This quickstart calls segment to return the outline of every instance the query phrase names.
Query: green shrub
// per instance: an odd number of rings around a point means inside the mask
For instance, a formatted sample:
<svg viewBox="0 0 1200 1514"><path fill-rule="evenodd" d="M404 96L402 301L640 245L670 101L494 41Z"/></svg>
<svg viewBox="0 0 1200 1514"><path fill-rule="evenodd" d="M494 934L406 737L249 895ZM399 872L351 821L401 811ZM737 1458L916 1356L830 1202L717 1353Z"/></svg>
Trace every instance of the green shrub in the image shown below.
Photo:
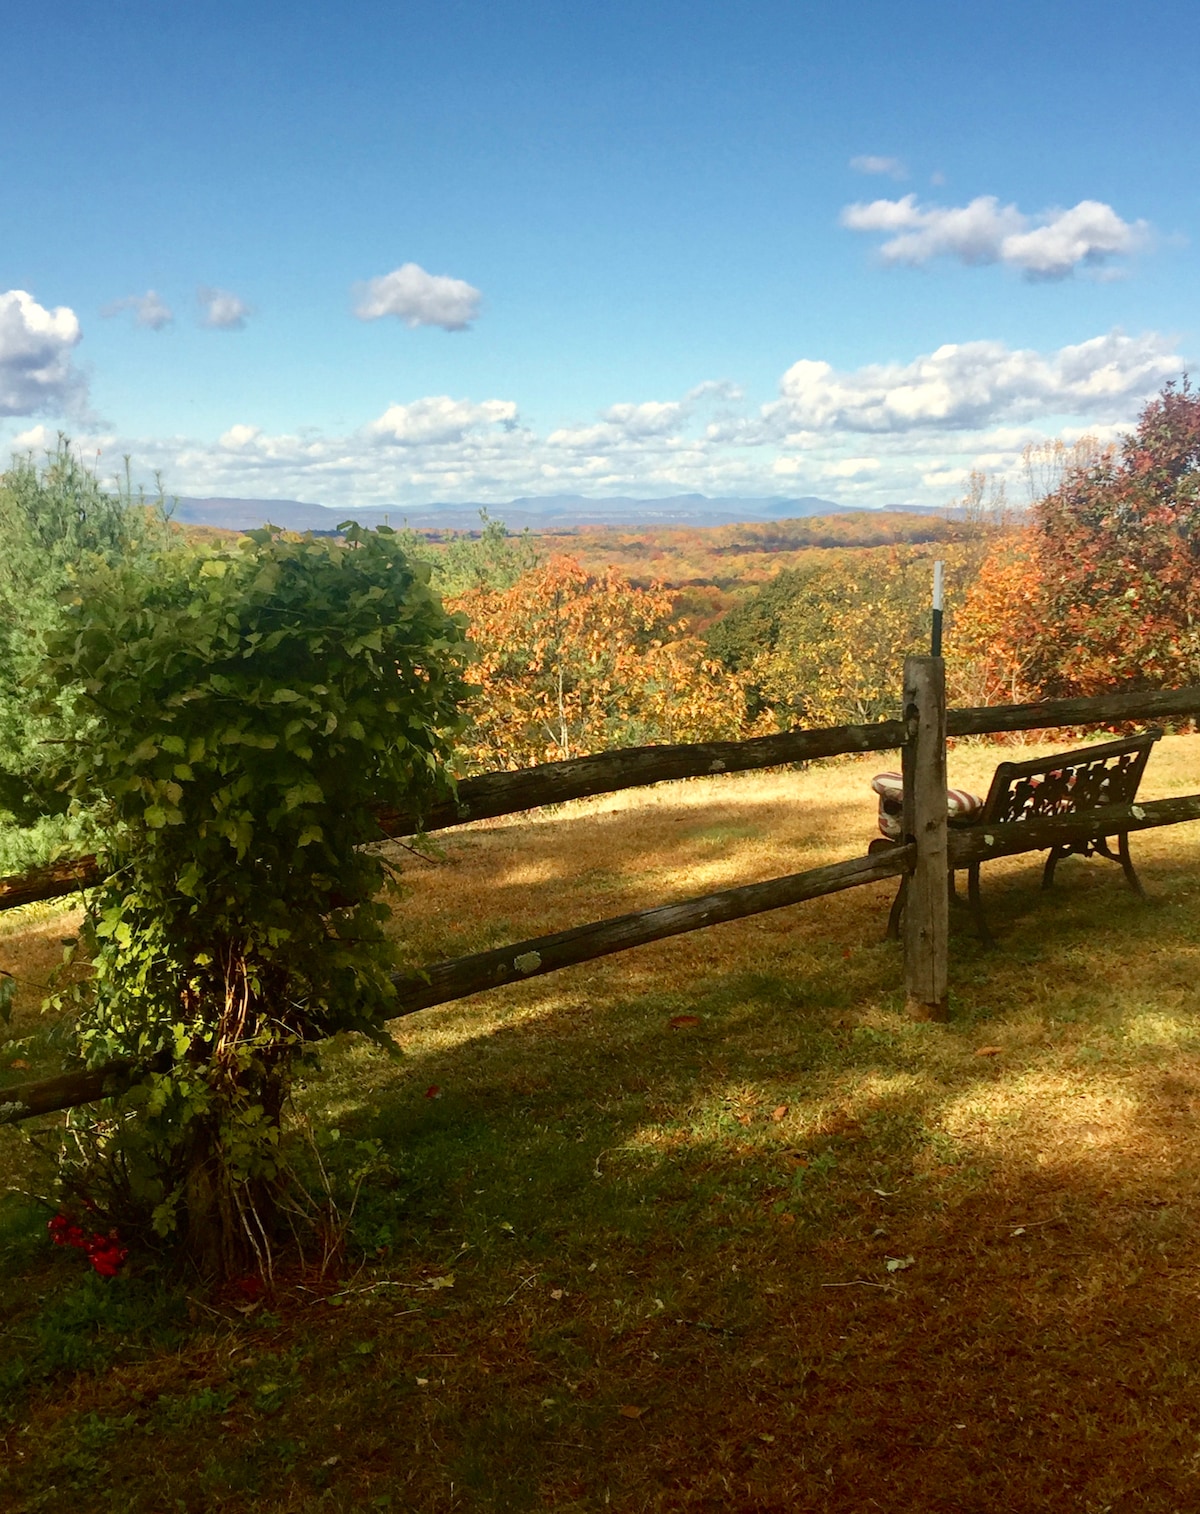
<svg viewBox="0 0 1200 1514"><path fill-rule="evenodd" d="M73 1154L62 1170L66 1190L99 1206L102 1219L183 1242L204 1272L226 1275L270 1264L272 1229L288 1186L279 1133L291 1070L306 1043L346 1029L380 1037L393 994L379 893L384 864L362 845L379 835L372 807L382 801L419 805L441 792L460 699L465 648L461 629L428 587L428 570L410 565L390 532L349 528L343 541L253 533L228 551L173 553L152 578L130 566L100 568L80 581L63 630L49 637L49 672L74 721L67 786L74 803L96 813L107 883L93 894L83 939L94 965L94 976L76 990L79 1052L91 1066L122 1058L156 1064L103 1113L76 1118Z"/></svg>

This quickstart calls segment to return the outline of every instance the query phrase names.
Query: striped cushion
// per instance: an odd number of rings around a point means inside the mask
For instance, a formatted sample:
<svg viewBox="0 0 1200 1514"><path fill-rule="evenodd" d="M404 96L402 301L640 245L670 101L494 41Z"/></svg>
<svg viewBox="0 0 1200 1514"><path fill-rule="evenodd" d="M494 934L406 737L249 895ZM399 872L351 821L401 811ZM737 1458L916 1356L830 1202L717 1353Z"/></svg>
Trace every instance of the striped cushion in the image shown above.
<svg viewBox="0 0 1200 1514"><path fill-rule="evenodd" d="M900 839L902 832L903 779L900 773L888 772L877 775L870 786L879 797L879 830L886 837L893 840ZM982 811L984 801L982 797L965 790L948 789L948 816L951 821L970 821Z"/></svg>

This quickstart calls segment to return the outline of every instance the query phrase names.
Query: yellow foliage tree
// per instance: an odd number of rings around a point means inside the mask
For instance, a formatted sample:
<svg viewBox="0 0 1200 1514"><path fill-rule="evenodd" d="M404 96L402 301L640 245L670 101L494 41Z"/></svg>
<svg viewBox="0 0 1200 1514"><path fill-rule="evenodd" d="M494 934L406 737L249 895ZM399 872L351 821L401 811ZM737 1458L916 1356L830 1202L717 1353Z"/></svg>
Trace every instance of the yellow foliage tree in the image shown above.
<svg viewBox="0 0 1200 1514"><path fill-rule="evenodd" d="M510 589L473 589L448 602L450 608L466 615L477 659L470 676L481 689L460 748L471 771L513 768L630 745L736 737L749 733L744 681L710 658L703 643L673 614L673 597L659 586L637 588L616 568L590 573L570 557L558 556L524 574Z"/></svg>
<svg viewBox="0 0 1200 1514"><path fill-rule="evenodd" d="M781 614L775 644L747 669L748 677L761 688L784 727L867 723L899 714L904 655L913 652L928 652L930 644L932 567L935 556L946 563L947 653L953 654L954 614L973 572L976 549L969 543L873 549L836 555L806 574Z"/></svg>

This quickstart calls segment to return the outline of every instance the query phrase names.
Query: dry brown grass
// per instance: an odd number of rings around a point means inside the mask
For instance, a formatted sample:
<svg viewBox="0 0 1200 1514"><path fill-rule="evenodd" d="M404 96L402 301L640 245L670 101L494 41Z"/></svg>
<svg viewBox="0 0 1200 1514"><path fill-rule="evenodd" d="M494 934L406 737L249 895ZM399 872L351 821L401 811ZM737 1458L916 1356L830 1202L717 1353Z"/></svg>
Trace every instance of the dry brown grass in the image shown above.
<svg viewBox="0 0 1200 1514"><path fill-rule="evenodd" d="M1109 864L1068 862L1043 896L1035 858L998 861L983 876L999 948L984 952L961 921L954 939L951 1024L914 1024L901 1013L899 952L881 939L891 891L882 885L665 942L398 1022L400 1063L350 1044L333 1050L301 1102L352 1140L377 1139L388 1164L365 1188L353 1225L368 1260L332 1291L302 1278L244 1318L222 1301L199 1301L178 1338L115 1334L84 1314L108 1370L62 1366L18 1399L0 1507L208 1510L595 1510L912 1511L1190 1511L1200 1508L1200 876L1200 826L1136 836L1133 851L1151 900L1140 904ZM873 758L790 773L696 781L469 828L444 837L441 862L405 862L410 891L398 909L412 961L430 960L857 854L874 832ZM7 1350L50 1353L68 1260L13 1242L5 1297L40 1291L49 1302L17 1311ZM1146 798L1200 790L1200 739L1172 736L1151 757ZM0 941L40 974L65 931L56 917ZM1001 753L980 743L952 752L951 781L983 787Z"/></svg>

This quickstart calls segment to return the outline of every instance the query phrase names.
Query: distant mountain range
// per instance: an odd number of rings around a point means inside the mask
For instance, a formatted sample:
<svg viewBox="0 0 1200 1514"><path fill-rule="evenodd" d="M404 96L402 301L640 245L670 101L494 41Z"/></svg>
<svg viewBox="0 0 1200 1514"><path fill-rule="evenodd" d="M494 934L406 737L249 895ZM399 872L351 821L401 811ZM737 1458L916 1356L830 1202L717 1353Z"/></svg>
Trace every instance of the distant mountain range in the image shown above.
<svg viewBox="0 0 1200 1514"><path fill-rule="evenodd" d="M712 498L692 493L661 499L610 498L593 500L574 495L517 498L506 504L438 503L423 506L363 508L334 508L291 500L208 498L179 498L173 515L177 521L243 531L271 524L288 530L332 532L340 522L352 520L367 528L389 523L394 528L465 531L479 528L482 509L512 530L548 531L607 526L637 530L658 526L702 527L741 522L768 521L853 512L856 508L816 497ZM913 510L912 506L892 506L896 509Z"/></svg>

